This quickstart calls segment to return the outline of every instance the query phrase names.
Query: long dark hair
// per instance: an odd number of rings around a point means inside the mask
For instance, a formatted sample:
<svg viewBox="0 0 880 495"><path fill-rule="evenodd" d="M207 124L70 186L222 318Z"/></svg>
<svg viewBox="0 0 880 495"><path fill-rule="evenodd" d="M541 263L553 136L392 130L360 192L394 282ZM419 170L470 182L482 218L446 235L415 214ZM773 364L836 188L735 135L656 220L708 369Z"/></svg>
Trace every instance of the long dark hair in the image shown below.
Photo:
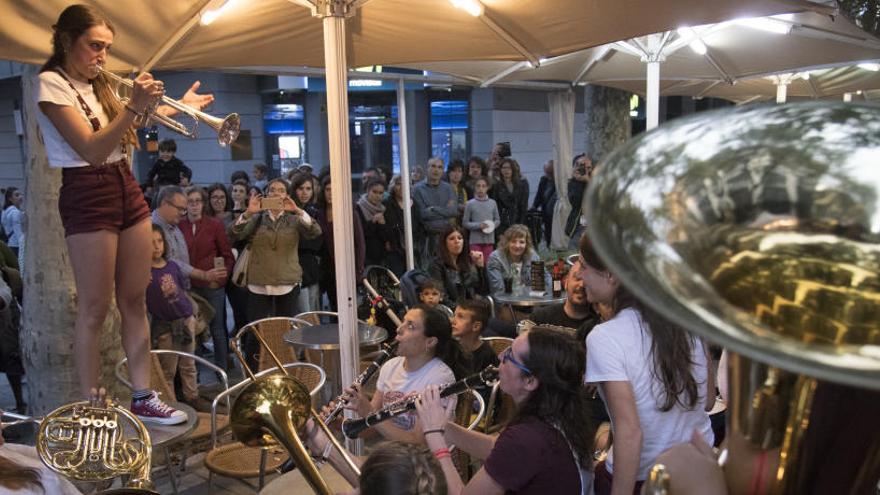
<svg viewBox="0 0 880 495"><path fill-rule="evenodd" d="M204 215L214 217L217 213L214 209L210 201L210 196L217 190L223 191L225 195L225 203L223 211L226 212L232 211L233 204L230 191L228 191L224 185L220 183L212 183L207 189L208 201L205 207Z"/></svg>
<svg viewBox="0 0 880 495"><path fill-rule="evenodd" d="M310 182L313 188L312 197L308 204L316 204L317 190L314 178L310 173L301 172L294 175L291 180L290 189L292 198L300 208L307 206L306 204L301 204L295 191L306 182Z"/></svg>
<svg viewBox="0 0 880 495"><path fill-rule="evenodd" d="M559 428L577 455L582 467L591 470L596 425L592 421L588 412L587 393L583 383L585 368L585 349L573 336L558 330L538 325L529 330L527 336L529 351L527 356L522 356L523 363L539 381L538 387L520 404L510 423L514 424L523 421L527 418L535 418Z"/></svg>
<svg viewBox="0 0 880 495"><path fill-rule="evenodd" d="M456 379L464 378L471 371L466 365L466 358L458 342L452 336L452 330L449 318L439 310L423 304L419 304L411 308L422 312L424 324L424 333L426 337L437 337L437 344L435 348L435 356L443 361L453 372Z"/></svg>
<svg viewBox="0 0 880 495"><path fill-rule="evenodd" d="M0 487L14 491L22 490L30 486L38 487L41 491L45 492L45 488L42 483L39 469L24 466L12 460L0 455Z"/></svg>
<svg viewBox="0 0 880 495"><path fill-rule="evenodd" d="M152 232L157 232L161 235L163 243L163 251L162 258L168 261L168 243L164 231L160 225L153 223L152 226Z"/></svg>
<svg viewBox="0 0 880 495"><path fill-rule="evenodd" d="M4 196L4 203L3 210L13 205L12 199L15 192L18 191L18 187L11 186L6 189Z"/></svg>
<svg viewBox="0 0 880 495"><path fill-rule="evenodd" d="M449 225L443 229L438 239L437 251L437 255L444 265L451 267L455 266L457 271L461 273L465 273L471 270L471 263L469 249L468 235L464 229L457 225ZM455 232L460 233L464 239L462 252L457 257L453 257L452 253L449 252L446 241L448 237Z"/></svg>
<svg viewBox="0 0 880 495"><path fill-rule="evenodd" d="M63 67L66 57L65 43L74 44L86 31L95 26L104 25L115 35L115 28L108 18L99 10L93 6L81 4L74 4L64 9L53 26L52 47L52 54L41 68L40 72L55 70ZM95 94L110 122L123 110L123 106L116 96L112 84L102 73L91 81ZM133 125L126 132L124 140L136 147L138 142Z"/></svg>
<svg viewBox="0 0 880 495"><path fill-rule="evenodd" d="M699 385L692 371L695 364L692 357L696 340L683 329L669 321L651 308L637 299L621 284L618 288L612 304L612 313L616 315L625 308L634 308L640 314L639 323L642 331L648 331L651 337L651 348L650 352L653 363L652 374L662 384L664 392L662 402L658 407L661 412L670 411L677 403L689 410L695 407L699 399ZM580 254L587 265L602 271L608 271L605 264L599 257L588 237L584 235L579 242Z"/></svg>
<svg viewBox="0 0 880 495"><path fill-rule="evenodd" d="M401 442L387 442L379 445L362 464L359 480L359 494L364 495L445 495L447 491L446 480L438 461L425 446Z"/></svg>

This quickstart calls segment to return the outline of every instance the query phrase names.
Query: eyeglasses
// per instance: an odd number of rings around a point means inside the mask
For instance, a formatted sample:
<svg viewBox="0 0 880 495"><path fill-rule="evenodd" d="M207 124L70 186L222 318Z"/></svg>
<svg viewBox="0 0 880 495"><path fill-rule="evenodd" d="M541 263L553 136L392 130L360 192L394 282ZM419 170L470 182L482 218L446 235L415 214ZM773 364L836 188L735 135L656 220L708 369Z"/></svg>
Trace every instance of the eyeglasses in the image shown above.
<svg viewBox="0 0 880 495"><path fill-rule="evenodd" d="M220 201L224 201L226 200L226 196L213 195L209 197L212 200Z"/></svg>
<svg viewBox="0 0 880 495"><path fill-rule="evenodd" d="M501 359L502 363L506 362L510 362L512 364L524 373L528 375L532 375L532 372L523 364L517 361L513 354L512 345L502 352Z"/></svg>
<svg viewBox="0 0 880 495"><path fill-rule="evenodd" d="M183 214L187 212L187 210L186 206L178 206L170 202L167 202L165 203L177 209L179 213Z"/></svg>

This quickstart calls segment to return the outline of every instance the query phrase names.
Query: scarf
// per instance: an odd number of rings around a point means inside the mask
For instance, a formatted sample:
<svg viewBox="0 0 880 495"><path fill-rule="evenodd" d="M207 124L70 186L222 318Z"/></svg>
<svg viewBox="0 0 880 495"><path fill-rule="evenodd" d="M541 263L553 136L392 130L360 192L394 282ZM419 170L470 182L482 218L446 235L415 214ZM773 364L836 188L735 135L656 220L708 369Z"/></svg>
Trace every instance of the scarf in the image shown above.
<svg viewBox="0 0 880 495"><path fill-rule="evenodd" d="M367 200L367 195L363 194L358 200L357 204L365 218L367 222L373 222L373 217L378 213L384 213L386 209L385 204L374 205Z"/></svg>

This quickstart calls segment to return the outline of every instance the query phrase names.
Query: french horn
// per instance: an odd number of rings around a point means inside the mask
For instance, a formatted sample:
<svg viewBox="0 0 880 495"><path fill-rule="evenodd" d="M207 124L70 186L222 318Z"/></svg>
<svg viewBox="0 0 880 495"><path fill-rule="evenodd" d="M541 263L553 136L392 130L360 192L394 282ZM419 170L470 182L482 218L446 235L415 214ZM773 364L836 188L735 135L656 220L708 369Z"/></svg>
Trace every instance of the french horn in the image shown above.
<svg viewBox="0 0 880 495"><path fill-rule="evenodd" d="M674 120L623 145L604 161L588 192L588 236L609 267L633 294L678 325L731 350L725 475L730 493L804 494L809 493L862 494L876 492L880 468L880 267L880 108L866 103L816 103L734 107Z"/></svg>
<svg viewBox="0 0 880 495"><path fill-rule="evenodd" d="M105 482L120 477L127 477L123 487L100 492L106 494L158 495L150 478L151 460L151 442L148 430L133 413L111 400L106 400L102 405L86 401L70 403L57 408L41 419L5 412L1 415L17 420L3 424L7 426L24 423L34 423L38 425L36 437L36 450L42 462L51 470L71 480L93 483Z"/></svg>

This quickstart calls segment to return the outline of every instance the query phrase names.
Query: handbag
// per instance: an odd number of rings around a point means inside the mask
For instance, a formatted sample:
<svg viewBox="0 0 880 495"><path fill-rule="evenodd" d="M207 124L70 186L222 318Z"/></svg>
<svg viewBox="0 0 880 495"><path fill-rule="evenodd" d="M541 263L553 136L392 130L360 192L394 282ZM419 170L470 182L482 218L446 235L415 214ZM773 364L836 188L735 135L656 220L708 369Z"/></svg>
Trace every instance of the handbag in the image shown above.
<svg viewBox="0 0 880 495"><path fill-rule="evenodd" d="M231 280L233 284L238 287L247 287L247 273L251 251L250 244L248 244L239 255L234 265L232 272Z"/></svg>

